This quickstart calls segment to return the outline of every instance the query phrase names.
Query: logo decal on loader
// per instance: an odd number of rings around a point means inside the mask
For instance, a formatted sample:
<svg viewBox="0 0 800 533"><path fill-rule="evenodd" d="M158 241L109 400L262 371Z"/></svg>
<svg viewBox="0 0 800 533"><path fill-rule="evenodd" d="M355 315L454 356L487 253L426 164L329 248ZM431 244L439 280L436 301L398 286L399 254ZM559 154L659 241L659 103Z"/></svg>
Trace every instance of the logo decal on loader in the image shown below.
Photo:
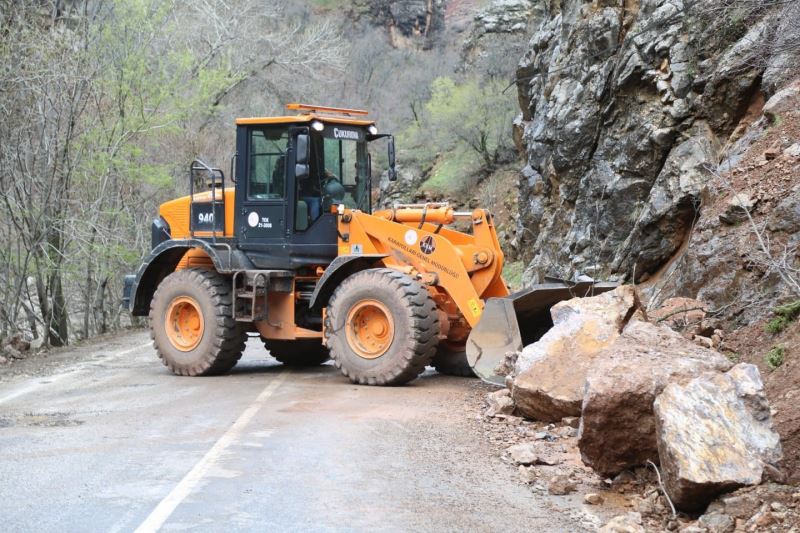
<svg viewBox="0 0 800 533"><path fill-rule="evenodd" d="M250 227L256 227L258 224L259 220L259 216L257 212L250 212L248 216L248 223Z"/></svg>
<svg viewBox="0 0 800 533"><path fill-rule="evenodd" d="M407 245L412 246L416 244L418 236L415 230L409 230L404 234L404 239Z"/></svg>
<svg viewBox="0 0 800 533"><path fill-rule="evenodd" d="M433 236L428 236L421 240L419 245L422 252L428 255L432 254L436 250L436 246Z"/></svg>

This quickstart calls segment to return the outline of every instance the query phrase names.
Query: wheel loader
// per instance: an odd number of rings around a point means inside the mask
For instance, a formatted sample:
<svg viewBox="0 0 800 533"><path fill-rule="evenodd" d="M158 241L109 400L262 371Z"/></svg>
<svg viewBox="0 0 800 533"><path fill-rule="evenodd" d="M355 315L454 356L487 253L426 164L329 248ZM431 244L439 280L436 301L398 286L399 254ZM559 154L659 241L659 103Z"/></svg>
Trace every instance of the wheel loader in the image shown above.
<svg viewBox="0 0 800 533"><path fill-rule="evenodd" d="M135 274L125 276L123 304L135 316L148 316L151 334L160 359L175 374L187 376L216 375L230 370L240 358L249 335L259 335L272 356L285 365L319 365L329 359L355 384L398 385L412 381L429 365L446 374L471 375L473 371L490 382L503 383L497 368L509 353L540 337L552 324L548 310L556 301L611 289L608 284L552 282L511 295L502 275L504 260L491 213L483 208L460 212L445 203L401 204L373 212L373 170L370 149L379 142L387 146L388 179L396 179L394 137L380 132L365 111L289 103L287 116L236 119L236 151L231 160L229 175L196 159L189 167L189 195L162 204L152 226L152 247ZM456 222L469 231L456 231Z"/></svg>

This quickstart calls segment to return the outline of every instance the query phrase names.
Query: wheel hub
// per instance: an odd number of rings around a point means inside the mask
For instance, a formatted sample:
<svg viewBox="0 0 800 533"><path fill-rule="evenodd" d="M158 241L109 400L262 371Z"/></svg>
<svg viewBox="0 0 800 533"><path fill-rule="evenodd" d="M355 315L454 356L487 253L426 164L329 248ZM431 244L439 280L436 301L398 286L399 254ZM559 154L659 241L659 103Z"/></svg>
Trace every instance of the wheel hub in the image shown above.
<svg viewBox="0 0 800 533"><path fill-rule="evenodd" d="M356 354L365 359L374 359L383 355L390 347L394 338L394 326L391 314L387 307L382 303L376 300L368 299L359 302L351 308L348 314L346 324L346 336L349 344Z"/></svg>
<svg viewBox="0 0 800 533"><path fill-rule="evenodd" d="M165 331L172 345L180 351L190 351L197 347L203 337L204 327L203 315L196 300L187 296L181 296L173 299L168 308L165 318Z"/></svg>

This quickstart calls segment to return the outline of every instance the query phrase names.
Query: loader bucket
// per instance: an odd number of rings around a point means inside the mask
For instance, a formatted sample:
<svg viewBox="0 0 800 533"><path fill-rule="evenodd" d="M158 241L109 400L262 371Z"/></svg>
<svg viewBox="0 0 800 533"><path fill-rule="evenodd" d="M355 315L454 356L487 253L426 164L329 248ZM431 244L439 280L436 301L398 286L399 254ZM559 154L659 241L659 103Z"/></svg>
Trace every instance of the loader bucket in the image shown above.
<svg viewBox="0 0 800 533"><path fill-rule="evenodd" d="M553 325L549 309L557 302L578 297L592 296L615 289L619 284L611 283L582 282L573 284L565 282L537 284L502 298L489 298L486 302L480 321L472 330L467 342L467 359L476 374L485 381L497 385L504 385L505 375L497 369L504 363L507 352L519 352L525 346L539 340Z"/></svg>

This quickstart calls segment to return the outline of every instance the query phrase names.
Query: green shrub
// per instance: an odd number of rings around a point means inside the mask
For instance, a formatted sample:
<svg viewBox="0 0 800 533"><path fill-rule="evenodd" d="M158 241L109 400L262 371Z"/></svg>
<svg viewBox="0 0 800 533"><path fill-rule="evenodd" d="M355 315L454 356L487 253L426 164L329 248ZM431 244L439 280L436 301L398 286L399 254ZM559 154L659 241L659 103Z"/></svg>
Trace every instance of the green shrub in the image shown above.
<svg viewBox="0 0 800 533"><path fill-rule="evenodd" d="M767 365L771 370L775 370L782 365L785 359L785 347L781 345L778 345L769 350L765 358L765 361Z"/></svg>
<svg viewBox="0 0 800 533"><path fill-rule="evenodd" d="M768 322L765 328L767 332L774 334L784 331L789 324L800 316L800 300L799 300L780 306L774 309L773 312L776 316Z"/></svg>

